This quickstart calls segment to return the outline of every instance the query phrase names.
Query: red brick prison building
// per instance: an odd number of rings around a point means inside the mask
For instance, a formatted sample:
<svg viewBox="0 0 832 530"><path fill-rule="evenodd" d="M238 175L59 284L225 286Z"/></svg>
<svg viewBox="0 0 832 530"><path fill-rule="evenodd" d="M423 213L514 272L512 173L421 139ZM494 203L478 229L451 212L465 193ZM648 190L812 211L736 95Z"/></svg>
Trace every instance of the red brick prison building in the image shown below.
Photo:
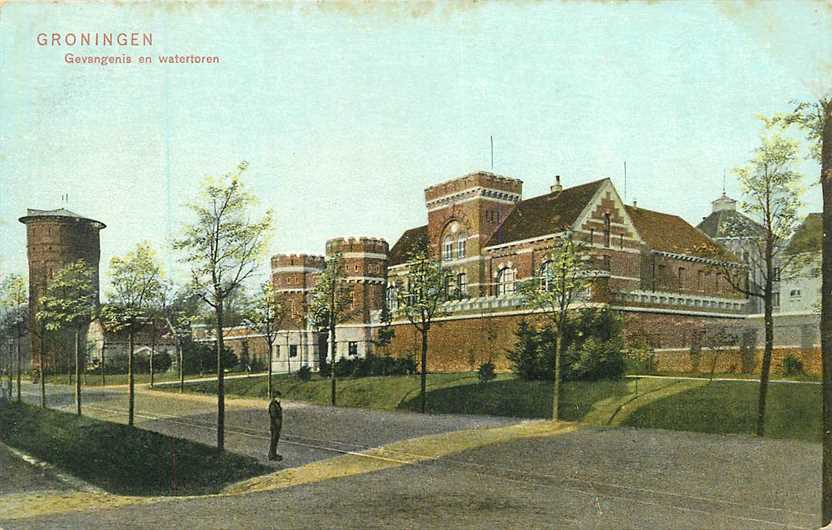
<svg viewBox="0 0 832 530"><path fill-rule="evenodd" d="M563 187L558 176L547 194L523 200L521 180L478 171L425 189L426 224L405 231L391 249L383 239L366 237L332 239L326 243L326 256L341 253L353 297L350 319L337 327L336 358L372 353L402 356L420 352L420 337L408 322L396 316L396 289L407 280L406 255L420 241L425 241L437 259L452 272L454 290L460 297L445 304L445 314L436 320L431 330L431 369L437 371L468 370L490 359L502 370L509 368L504 352L513 346L515 326L522 318L536 318L517 292L520 283L539 274L555 238L569 230L589 246L595 268L593 285L575 307L609 307L622 313L627 338L640 337L655 350L660 365L670 369L689 357L707 322L742 322L747 300L711 271L714 265L708 257L718 244L676 215L625 205L609 178L571 187ZM279 255L272 257L272 278L275 289L286 297L291 311L280 327L274 370L287 371L304 364L315 367L328 342L327 335L314 331L308 317L309 297L325 261L322 255ZM385 303L392 313L393 342L381 348L375 343ZM232 334L246 336L239 329Z"/></svg>

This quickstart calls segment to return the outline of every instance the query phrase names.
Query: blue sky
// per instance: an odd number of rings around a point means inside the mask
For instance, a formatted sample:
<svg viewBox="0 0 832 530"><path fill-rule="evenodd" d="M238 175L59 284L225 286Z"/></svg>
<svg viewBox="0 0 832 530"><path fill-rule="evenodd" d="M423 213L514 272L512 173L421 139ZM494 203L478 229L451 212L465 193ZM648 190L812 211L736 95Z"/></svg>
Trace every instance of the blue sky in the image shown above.
<svg viewBox="0 0 832 530"><path fill-rule="evenodd" d="M210 6L5 4L0 17L0 273L25 269L25 230L16 220L28 208L60 208L62 194L70 193L69 208L108 224L102 235L102 266L146 238L166 256L166 236L189 218L181 205L193 197L204 176L230 171L242 160L249 161L248 181L264 207L272 207L277 214L271 252L322 252L325 238L342 235L377 235L393 244L404 229L424 223L423 188L440 181L490 167L489 135L495 136L495 172L523 179L526 198L546 192L556 173L569 185L610 176L623 194L623 163L628 162L628 199L644 207L678 214L694 224L710 211L710 202L721 193L723 171L729 171L728 193L738 195L729 170L747 160L758 141L758 115L788 110L790 99L813 99L828 73L832 51L832 10L829 3L799 1L761 4L678 1L663 3L488 3L466 8L394 4L354 7L298 3L274 5L220 3ZM126 50L130 55L179 53L221 56L220 65L66 65L63 54L115 54L119 48L38 48L35 38L40 31L152 31L153 48ZM819 189L811 186L806 196L807 209L820 209ZM802 164L809 186L819 172L815 163ZM171 183L171 212L166 208L167 175Z"/></svg>

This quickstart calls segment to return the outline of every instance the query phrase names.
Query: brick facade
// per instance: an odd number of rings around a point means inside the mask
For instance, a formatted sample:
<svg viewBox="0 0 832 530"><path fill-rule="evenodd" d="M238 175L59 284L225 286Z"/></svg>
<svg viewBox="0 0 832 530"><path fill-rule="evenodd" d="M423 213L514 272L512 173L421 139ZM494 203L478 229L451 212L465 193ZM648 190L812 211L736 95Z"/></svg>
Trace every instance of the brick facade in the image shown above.
<svg viewBox="0 0 832 530"><path fill-rule="evenodd" d="M55 274L68 265L82 259L94 270L94 284L97 298L99 289L100 231L107 226L98 221L84 217L67 210L38 210L31 209L19 221L26 225L27 237L27 253L29 273L29 310L31 315L37 315L40 297L45 293L51 279ZM29 333L33 369L40 369L41 342L36 333ZM54 362L55 351L46 351L46 363ZM53 337L52 344L66 342ZM34 319L34 329L40 329L39 323Z"/></svg>

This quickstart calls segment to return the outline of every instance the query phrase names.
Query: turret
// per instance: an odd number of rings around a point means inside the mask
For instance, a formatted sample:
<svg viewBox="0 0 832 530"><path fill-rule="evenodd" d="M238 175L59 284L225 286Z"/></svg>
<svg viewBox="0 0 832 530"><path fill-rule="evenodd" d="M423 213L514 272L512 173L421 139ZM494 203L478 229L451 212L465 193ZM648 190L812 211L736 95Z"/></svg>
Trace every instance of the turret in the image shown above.
<svg viewBox="0 0 832 530"><path fill-rule="evenodd" d="M326 253L327 257L340 253L342 257L346 279L353 287L353 306L349 321L369 323L371 312L383 308L384 292L386 282L389 251L388 243L383 238L365 237L342 237L328 240L326 246Z"/></svg>

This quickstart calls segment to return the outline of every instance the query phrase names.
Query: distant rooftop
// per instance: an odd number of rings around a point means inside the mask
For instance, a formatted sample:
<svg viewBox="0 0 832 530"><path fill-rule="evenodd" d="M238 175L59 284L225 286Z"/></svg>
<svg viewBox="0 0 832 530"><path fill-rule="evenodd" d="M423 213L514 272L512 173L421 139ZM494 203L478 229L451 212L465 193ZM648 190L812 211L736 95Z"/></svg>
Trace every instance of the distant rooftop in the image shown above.
<svg viewBox="0 0 832 530"><path fill-rule="evenodd" d="M107 228L105 224L101 222L73 212L64 208L49 210L31 209L27 209L27 215L19 219L20 222L25 224L30 221L37 218L50 217L71 218L77 220L81 220L90 222L99 225L99 229Z"/></svg>

